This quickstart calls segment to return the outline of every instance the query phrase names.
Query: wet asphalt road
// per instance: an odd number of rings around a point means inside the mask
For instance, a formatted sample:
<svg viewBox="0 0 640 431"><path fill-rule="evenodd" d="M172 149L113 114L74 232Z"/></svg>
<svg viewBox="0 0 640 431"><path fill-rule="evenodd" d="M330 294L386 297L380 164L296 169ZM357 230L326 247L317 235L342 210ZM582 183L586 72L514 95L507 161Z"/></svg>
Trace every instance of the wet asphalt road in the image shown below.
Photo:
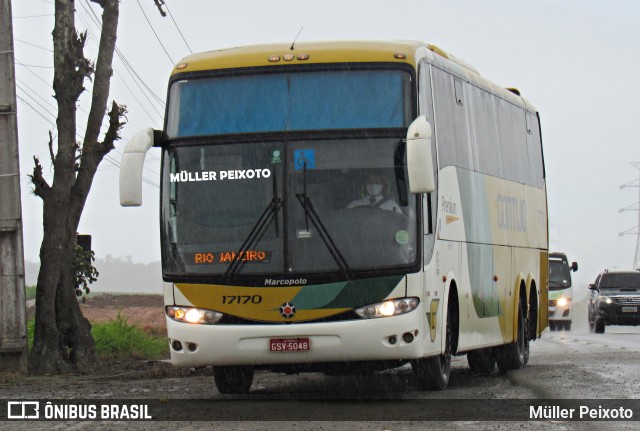
<svg viewBox="0 0 640 431"><path fill-rule="evenodd" d="M335 430L467 429L576 430L640 429L640 422L580 422L555 420L526 422L450 421L419 421L420 415L410 411L394 410L394 400L423 400L415 408L429 409L429 400L457 400L444 405L446 409L478 407L463 400L505 400L505 407L509 400L584 399L601 399L640 398L640 327L607 327L605 335L590 333L584 320L574 321L573 331L546 332L541 339L532 343L529 364L526 368L501 375L496 372L488 377L470 374L465 356L455 357L452 366L450 388L441 392L418 392L409 366L362 377L329 376L319 373L288 375L261 371L256 373L251 394L244 396L222 396L216 391L212 376L205 375L183 378L145 380L74 378L31 378L15 384L0 384L0 392L4 398L11 394L19 398L91 398L202 399L211 401L232 399L241 401L251 412L253 419L263 411L269 421L225 421L207 422L184 420L169 422L127 423L101 422L0 422L0 429L112 429L122 427L151 430L230 429L298 430L307 429ZM364 420L361 410L350 416L348 408L363 408L357 404L342 406L337 411L327 411L326 421L300 421L287 407L297 408L293 402L301 400L333 400L338 398L352 400L379 400L384 402L365 406L374 417L372 421ZM281 422L267 410L272 406L283 406ZM490 408L499 409L501 404L493 402ZM336 421L354 416L359 420Z"/></svg>

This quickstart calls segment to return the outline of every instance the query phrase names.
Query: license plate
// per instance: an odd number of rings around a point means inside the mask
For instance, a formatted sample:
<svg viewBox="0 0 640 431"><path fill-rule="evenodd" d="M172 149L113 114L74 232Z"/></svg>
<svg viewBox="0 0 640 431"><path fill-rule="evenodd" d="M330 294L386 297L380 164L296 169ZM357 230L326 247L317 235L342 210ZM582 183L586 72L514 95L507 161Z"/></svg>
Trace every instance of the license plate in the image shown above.
<svg viewBox="0 0 640 431"><path fill-rule="evenodd" d="M633 307L626 306L628 307L622 307L622 312L636 312L638 311L638 307L632 306Z"/></svg>
<svg viewBox="0 0 640 431"><path fill-rule="evenodd" d="M270 351L275 352L287 352L306 351L310 350L310 338L274 338L270 340Z"/></svg>

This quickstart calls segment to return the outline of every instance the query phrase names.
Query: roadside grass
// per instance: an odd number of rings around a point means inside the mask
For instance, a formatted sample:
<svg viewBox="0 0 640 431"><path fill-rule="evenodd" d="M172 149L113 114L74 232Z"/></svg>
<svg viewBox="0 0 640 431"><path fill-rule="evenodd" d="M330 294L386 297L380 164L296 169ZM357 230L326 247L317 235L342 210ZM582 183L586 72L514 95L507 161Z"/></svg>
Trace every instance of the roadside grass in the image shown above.
<svg viewBox="0 0 640 431"><path fill-rule="evenodd" d="M129 324L127 318L119 313L115 319L102 323L96 323L92 325L92 333L98 356L106 360L124 360L128 359L147 360L161 359L169 356L169 349L167 339L159 335L147 333L136 324ZM35 319L29 319L28 324L28 335L29 349L32 349L35 324Z"/></svg>
<svg viewBox="0 0 640 431"><path fill-rule="evenodd" d="M129 324L127 318L118 313L116 319L105 323L101 323L93 325L92 332L96 346L97 351L100 356L107 356L110 358L118 360L131 358L145 360L153 360L162 358L168 356L169 350L167 339L160 337L147 335L137 324Z"/></svg>

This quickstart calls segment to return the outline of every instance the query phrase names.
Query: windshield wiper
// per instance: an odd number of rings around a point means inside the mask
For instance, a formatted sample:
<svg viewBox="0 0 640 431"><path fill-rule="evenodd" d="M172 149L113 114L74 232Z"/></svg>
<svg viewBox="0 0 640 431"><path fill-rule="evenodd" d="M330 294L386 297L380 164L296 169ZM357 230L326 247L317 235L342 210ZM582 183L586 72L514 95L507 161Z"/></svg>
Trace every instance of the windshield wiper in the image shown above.
<svg viewBox="0 0 640 431"><path fill-rule="evenodd" d="M307 165L304 161L303 168L303 194L296 194L296 196L303 208L305 213L305 220L307 232L309 231L308 222L310 221L319 233L320 237L327 248L332 257L348 278L351 278L351 270L346 260L342 254L316 212L310 199L307 195L307 183L306 181Z"/></svg>
<svg viewBox="0 0 640 431"><path fill-rule="evenodd" d="M278 210L283 202L277 194L276 172L274 168L273 173L273 185L272 198L270 202L254 225L238 251L234 255L232 260L224 274L224 278L227 279L232 275L236 273L244 261L241 259L249 249L253 246L257 239L261 237L265 229L270 224L271 219L275 220L275 233L277 238L279 236L277 218Z"/></svg>

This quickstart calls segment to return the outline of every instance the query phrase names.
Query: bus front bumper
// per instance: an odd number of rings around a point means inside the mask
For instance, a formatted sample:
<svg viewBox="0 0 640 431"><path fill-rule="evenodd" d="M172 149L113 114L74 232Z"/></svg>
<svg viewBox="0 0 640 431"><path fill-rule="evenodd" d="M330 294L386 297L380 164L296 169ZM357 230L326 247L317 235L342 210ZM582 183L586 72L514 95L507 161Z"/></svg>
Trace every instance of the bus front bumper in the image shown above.
<svg viewBox="0 0 640 431"><path fill-rule="evenodd" d="M237 365L261 365L390 360L407 360L440 354L440 336L432 343L427 322L420 308L410 313L393 317L325 323L307 323L284 325L203 325L183 323L167 318L167 325L172 362L175 366L186 367ZM270 351L271 340L284 339L308 339L308 350L296 351Z"/></svg>
<svg viewBox="0 0 640 431"><path fill-rule="evenodd" d="M561 306L549 306L548 310L548 317L550 321L572 321L571 305L569 304L563 307Z"/></svg>

